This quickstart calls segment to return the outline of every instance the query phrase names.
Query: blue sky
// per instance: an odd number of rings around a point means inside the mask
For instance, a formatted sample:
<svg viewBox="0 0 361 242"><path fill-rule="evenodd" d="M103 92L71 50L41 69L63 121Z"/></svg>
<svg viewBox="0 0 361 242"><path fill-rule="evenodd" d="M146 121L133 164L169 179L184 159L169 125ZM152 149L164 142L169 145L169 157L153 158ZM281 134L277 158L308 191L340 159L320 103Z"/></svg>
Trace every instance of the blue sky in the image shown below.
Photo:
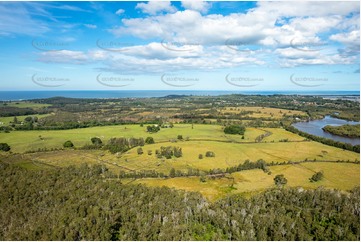
<svg viewBox="0 0 361 242"><path fill-rule="evenodd" d="M311 2L300 1L276 2L204 2L200 1L176 2L163 1L141 2L0 2L0 65L1 73L0 90L238 90L296 90L301 91L324 90L359 90L360 82L360 30L359 1Z"/></svg>

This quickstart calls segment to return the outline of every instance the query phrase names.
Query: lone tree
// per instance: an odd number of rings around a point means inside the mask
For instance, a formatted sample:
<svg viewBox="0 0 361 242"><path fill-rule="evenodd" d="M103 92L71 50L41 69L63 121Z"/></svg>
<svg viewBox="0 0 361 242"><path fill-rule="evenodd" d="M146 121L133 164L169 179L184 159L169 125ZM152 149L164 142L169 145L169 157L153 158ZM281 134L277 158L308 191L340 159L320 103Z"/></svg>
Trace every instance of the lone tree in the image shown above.
<svg viewBox="0 0 361 242"><path fill-rule="evenodd" d="M138 155L139 155L143 154L143 150L140 146L137 150Z"/></svg>
<svg viewBox="0 0 361 242"><path fill-rule="evenodd" d="M148 137L145 139L145 143L148 144L154 144L155 142L153 138L154 137Z"/></svg>
<svg viewBox="0 0 361 242"><path fill-rule="evenodd" d="M205 156L208 157L215 157L215 153L211 151L207 151Z"/></svg>
<svg viewBox="0 0 361 242"><path fill-rule="evenodd" d="M283 174L279 174L281 175L276 175L274 179L275 184L278 186L282 186L287 184L287 180L284 176Z"/></svg>
<svg viewBox="0 0 361 242"><path fill-rule="evenodd" d="M10 151L11 147L6 143L0 143L0 150L2 151L6 151L4 152Z"/></svg>
<svg viewBox="0 0 361 242"><path fill-rule="evenodd" d="M63 144L64 149L65 148L70 148L74 147L74 144L69 140L67 141Z"/></svg>
<svg viewBox="0 0 361 242"><path fill-rule="evenodd" d="M316 182L322 180L323 176L323 172L321 171L316 173L310 178L310 182Z"/></svg>
<svg viewBox="0 0 361 242"><path fill-rule="evenodd" d="M173 167L170 171L169 176L172 178L176 176L176 172L174 168Z"/></svg>
<svg viewBox="0 0 361 242"><path fill-rule="evenodd" d="M97 137L93 137L92 139L91 137L91 141L93 145L97 145L98 146L102 145L102 140L101 139Z"/></svg>

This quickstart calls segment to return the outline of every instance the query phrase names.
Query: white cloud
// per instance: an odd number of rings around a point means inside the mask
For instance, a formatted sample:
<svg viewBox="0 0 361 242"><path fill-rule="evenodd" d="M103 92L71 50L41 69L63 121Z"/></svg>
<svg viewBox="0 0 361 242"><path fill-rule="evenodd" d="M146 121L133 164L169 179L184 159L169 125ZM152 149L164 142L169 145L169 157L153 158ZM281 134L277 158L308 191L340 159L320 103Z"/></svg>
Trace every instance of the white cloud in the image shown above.
<svg viewBox="0 0 361 242"><path fill-rule="evenodd" d="M275 14L276 16L291 17L299 17L310 16L310 17L319 16L317 17L332 15L346 15L352 12L358 12L360 5L359 1L332 1L328 2L318 1L289 1L277 2L261 1L257 3L258 9L268 14Z"/></svg>
<svg viewBox="0 0 361 242"><path fill-rule="evenodd" d="M98 27L96 25L90 24L84 24L84 26L90 29L95 29Z"/></svg>
<svg viewBox="0 0 361 242"><path fill-rule="evenodd" d="M207 13L211 6L211 3L197 0L198 1L194 1L194 0L192 1L182 1L181 3L184 8L187 9L198 11L202 13Z"/></svg>
<svg viewBox="0 0 361 242"><path fill-rule="evenodd" d="M151 1L147 3L139 3L136 5L136 9L140 9L143 13L148 13L146 14L154 15L161 12L168 12L172 13L177 11L177 9L173 6L172 6L170 1Z"/></svg>
<svg viewBox="0 0 361 242"><path fill-rule="evenodd" d="M335 34L330 36L330 40L332 40L348 45L359 45L360 41L360 31L358 30L353 30L353 31L345 33L341 33Z"/></svg>
<svg viewBox="0 0 361 242"><path fill-rule="evenodd" d="M359 30L354 28L359 18L357 4L346 2L342 3L338 2L319 3L311 4L307 2L259 2L255 8L243 13L235 13L227 15L213 14L201 15L210 6L203 2L197 3L182 2L182 6L187 9L183 11L176 11L175 7L169 2L151 2L147 3L138 3L136 8L141 9L143 13L153 15L139 18L122 19L122 26L110 30L114 35L121 37L129 35L147 40L153 38L153 42L140 45L124 47L121 51L115 52L102 50L82 52L73 51L51 52L40 54L39 61L48 62L81 64L94 62L103 63L103 70L136 73L155 73L182 70L205 70L209 71L227 68L235 68L243 66L264 65L276 63L283 67L293 67L301 65L316 65L351 64L358 61L359 45L354 43L359 42ZM329 40L336 41L346 46L346 48L329 44Z"/></svg>
<svg viewBox="0 0 361 242"><path fill-rule="evenodd" d="M233 50L223 46L210 47L206 49L202 46L192 46L192 51L172 51L166 48L160 43L153 42L143 46L141 45L137 46L125 47L116 51L94 50L86 52L65 50L61 51L44 52L40 54L38 60L42 62L51 63L58 63L81 64L100 62L104 64L103 69L114 72L125 72L133 74L169 72L184 70L204 70L209 71L218 70L224 68L229 68L236 67L240 65L261 65L265 63L257 59L257 53L247 54L239 53L236 57Z"/></svg>
<svg viewBox="0 0 361 242"><path fill-rule="evenodd" d="M87 62L88 61L88 57L84 52L80 51L61 50L59 51L52 51L42 52L39 57L38 60L42 62L49 63L64 63L79 64L83 64Z"/></svg>
<svg viewBox="0 0 361 242"><path fill-rule="evenodd" d="M118 15L122 15L125 11L124 9L118 9L115 13Z"/></svg>

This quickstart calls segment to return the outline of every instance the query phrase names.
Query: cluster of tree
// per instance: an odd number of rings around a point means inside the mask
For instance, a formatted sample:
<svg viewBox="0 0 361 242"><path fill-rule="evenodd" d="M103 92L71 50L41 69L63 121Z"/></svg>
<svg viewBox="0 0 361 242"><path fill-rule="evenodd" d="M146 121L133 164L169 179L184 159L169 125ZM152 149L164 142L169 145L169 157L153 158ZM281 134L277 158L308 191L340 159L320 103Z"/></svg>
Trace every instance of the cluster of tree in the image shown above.
<svg viewBox="0 0 361 242"><path fill-rule="evenodd" d="M105 149L109 150L112 154L119 152L123 153L134 147L139 146L144 146L145 142L143 138L111 138L108 142L104 147Z"/></svg>
<svg viewBox="0 0 361 242"><path fill-rule="evenodd" d="M4 152L10 151L11 147L6 143L0 143L0 151L6 151Z"/></svg>
<svg viewBox="0 0 361 242"><path fill-rule="evenodd" d="M248 199L238 195L232 195L212 203L208 201L198 193L181 191L163 187L148 187L140 185L125 185L114 179L107 179L109 171L101 165L73 167L35 171L26 170L9 164L0 163L0 175L3 179L0 185L0 202L0 215L0 240L164 240L286 240L290 241L307 240L343 240L360 241L360 189L356 188L346 193L335 190L328 190L320 188L316 190L305 190L301 188L278 188L267 190Z"/></svg>
<svg viewBox="0 0 361 242"><path fill-rule="evenodd" d="M322 128L325 131L336 135L343 136L347 137L354 138L360 137L360 124L353 125L345 124L347 125L338 126L334 126L328 125Z"/></svg>
<svg viewBox="0 0 361 242"><path fill-rule="evenodd" d="M147 126L147 132L151 133L155 133L159 131L160 131L160 126L158 125L152 125L150 126L151 125Z"/></svg>
<svg viewBox="0 0 361 242"><path fill-rule="evenodd" d="M224 128L224 133L229 134L235 134L244 135L245 131L246 130L244 126L240 125L229 125Z"/></svg>
<svg viewBox="0 0 361 242"><path fill-rule="evenodd" d="M269 172L269 169L266 162L264 160L260 159L255 162L253 162L248 159L236 166L229 167L224 170L220 169L217 169L218 171L228 173L230 174L231 173L237 172L245 170L260 169L261 169L265 172ZM212 170L212 172L208 172L211 174L215 174L215 170Z"/></svg>
<svg viewBox="0 0 361 242"><path fill-rule="evenodd" d="M292 126L287 126L285 129L288 131L295 133L308 139L312 140L328 145L336 147L347 150L353 151L359 153L360 153L360 145L356 145L352 146L351 144L345 143L340 142L318 136L317 136L303 132L299 130Z"/></svg>
<svg viewBox="0 0 361 242"><path fill-rule="evenodd" d="M272 135L272 133L268 131L265 131L267 132L256 137L255 142L260 142L265 138L271 135Z"/></svg>
<svg viewBox="0 0 361 242"><path fill-rule="evenodd" d="M11 127L7 126L0 126L0 132L9 133L11 133L9 132L13 129Z"/></svg>
<svg viewBox="0 0 361 242"><path fill-rule="evenodd" d="M11 106L7 106L8 105L4 106L0 106L0 117L6 117L17 116L21 116L37 114L38 112L30 108L22 108Z"/></svg>
<svg viewBox="0 0 361 242"><path fill-rule="evenodd" d="M158 148L155 152L157 156L157 158L161 158L160 159L164 157L167 159L171 159L173 156L177 158L182 157L182 149L181 147L171 146L166 146L168 147L161 146L159 151L159 149Z"/></svg>

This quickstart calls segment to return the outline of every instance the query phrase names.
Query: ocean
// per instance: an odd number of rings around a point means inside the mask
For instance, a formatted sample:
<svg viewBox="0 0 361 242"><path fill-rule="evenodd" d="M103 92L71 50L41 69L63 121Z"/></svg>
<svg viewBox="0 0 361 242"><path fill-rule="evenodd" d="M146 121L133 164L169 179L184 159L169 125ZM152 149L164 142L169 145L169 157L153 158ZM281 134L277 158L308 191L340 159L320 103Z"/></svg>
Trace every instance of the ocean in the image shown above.
<svg viewBox="0 0 361 242"><path fill-rule="evenodd" d="M81 98L102 98L106 99L113 98L137 98L162 97L170 95L183 95L206 96L215 96L233 94L256 95L272 95L276 94L289 95L295 94L300 95L308 95L331 96L360 96L360 91L231 91L199 90L121 90L117 91L97 90L95 91L91 90L77 90L71 91L67 90L57 91L0 91L0 101L11 101L35 99L58 97Z"/></svg>

